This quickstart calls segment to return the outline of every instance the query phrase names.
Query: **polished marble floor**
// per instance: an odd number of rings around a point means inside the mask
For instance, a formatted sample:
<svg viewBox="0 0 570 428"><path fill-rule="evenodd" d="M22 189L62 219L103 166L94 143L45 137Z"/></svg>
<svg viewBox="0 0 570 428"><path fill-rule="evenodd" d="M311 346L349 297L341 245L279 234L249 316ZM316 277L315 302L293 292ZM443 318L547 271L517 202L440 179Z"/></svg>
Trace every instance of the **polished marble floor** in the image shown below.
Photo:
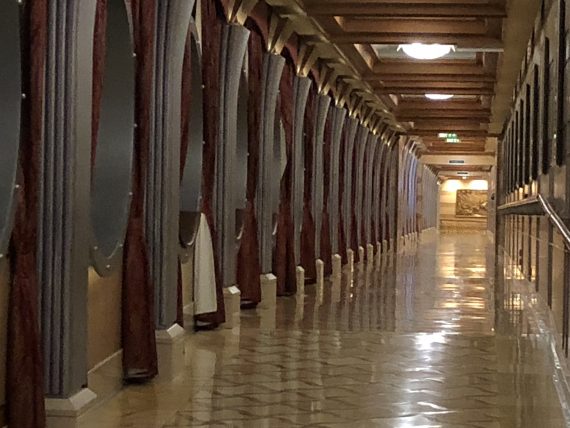
<svg viewBox="0 0 570 428"><path fill-rule="evenodd" d="M342 279L324 283L323 287L307 286L305 297L279 298L276 311L264 310L243 311L241 329L189 334L186 339L186 365L183 373L171 381L159 380L150 385L131 386L82 418L81 428L226 426L231 427L460 427L564 427L564 361L558 360L545 316L529 286L501 264L496 279L492 243L485 234L431 234L423 237L420 244L394 259L384 259L378 268L355 267L354 272L344 272Z"/></svg>

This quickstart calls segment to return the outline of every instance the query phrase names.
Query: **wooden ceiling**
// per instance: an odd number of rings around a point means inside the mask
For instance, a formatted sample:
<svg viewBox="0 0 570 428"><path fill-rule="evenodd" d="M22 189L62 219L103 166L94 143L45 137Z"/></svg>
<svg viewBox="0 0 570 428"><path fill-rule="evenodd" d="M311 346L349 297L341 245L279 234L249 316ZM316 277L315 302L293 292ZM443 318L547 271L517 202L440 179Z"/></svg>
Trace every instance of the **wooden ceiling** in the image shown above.
<svg viewBox="0 0 570 428"><path fill-rule="evenodd" d="M377 95L384 99L399 122L404 123L410 132L423 138L427 151L471 151L484 152L492 114L491 106L497 75L499 56L503 48L502 32L504 20L507 16L505 0L326 0L304 0L303 4L308 15L318 21L333 42L341 45L350 54L352 48L346 44L359 45L360 50L369 52L368 68L361 70L363 79L369 82ZM447 44L456 46L456 52L437 60L429 61L415 60L398 51L398 45L417 42ZM442 132L457 133L462 143L448 143L437 137ZM425 98L425 93L449 94L455 97L448 101L432 101Z"/></svg>
<svg viewBox="0 0 570 428"><path fill-rule="evenodd" d="M444 180L449 179L488 179L491 167L487 166L459 166L437 165L432 165L431 169L439 178Z"/></svg>
<svg viewBox="0 0 570 428"><path fill-rule="evenodd" d="M428 154L456 153L481 154L489 151L490 141L499 134L509 111L512 91L541 0L264 0L295 24L295 31L304 36L321 52L321 58L335 70L339 78L344 79L361 93L367 104L413 135L421 138ZM398 45L417 42L447 44L455 46L455 52L434 61L420 61L408 57L398 49ZM426 93L450 94L455 97L447 101L432 101L425 98ZM461 143L448 143L437 135L444 132L457 133Z"/></svg>

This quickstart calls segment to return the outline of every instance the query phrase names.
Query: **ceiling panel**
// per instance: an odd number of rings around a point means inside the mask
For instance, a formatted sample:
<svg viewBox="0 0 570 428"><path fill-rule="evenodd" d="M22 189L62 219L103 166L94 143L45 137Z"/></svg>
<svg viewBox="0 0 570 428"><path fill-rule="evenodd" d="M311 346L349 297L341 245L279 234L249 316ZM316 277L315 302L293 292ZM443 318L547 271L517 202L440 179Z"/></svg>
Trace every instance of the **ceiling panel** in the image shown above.
<svg viewBox="0 0 570 428"><path fill-rule="evenodd" d="M486 153L489 149L486 141L500 132L499 122L504 119L516 77L514 69L519 67L530 35L540 0L388 0L267 0L284 10L290 5L286 15L305 29L309 28L308 21L312 22L320 43L334 45L340 63L351 66L355 74L346 78L377 99L384 113L388 113L412 134L422 138L427 153ZM436 43L453 45L452 51L442 58L430 61L411 59L399 47L405 43ZM453 145L437 137L441 132L456 133L461 142ZM429 93L454 95L450 101L430 101L424 95Z"/></svg>

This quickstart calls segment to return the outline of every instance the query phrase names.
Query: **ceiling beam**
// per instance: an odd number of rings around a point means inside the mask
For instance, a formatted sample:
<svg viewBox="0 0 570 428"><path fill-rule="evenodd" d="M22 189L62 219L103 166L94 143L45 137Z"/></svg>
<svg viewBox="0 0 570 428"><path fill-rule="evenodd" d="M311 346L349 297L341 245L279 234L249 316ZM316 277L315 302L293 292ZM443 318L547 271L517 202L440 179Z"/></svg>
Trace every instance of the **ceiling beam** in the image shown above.
<svg viewBox="0 0 570 428"><path fill-rule="evenodd" d="M486 111L474 111L468 110L452 111L430 110L409 110L411 111L397 112L396 115L397 119L403 121L419 121L425 119L438 119L443 120L466 119L477 119L481 123L490 123L490 112Z"/></svg>
<svg viewBox="0 0 570 428"><path fill-rule="evenodd" d="M423 18L427 17L432 18L453 18L457 17L480 18L486 18L491 17L498 18L502 18L506 17L506 13L505 8L491 5L456 3L458 4L427 4L419 2L403 3L391 2L391 4L383 3L368 3L348 4L343 1L330 1L324 2L320 0L313 3L309 3L307 7L307 11L310 15L317 16L368 16L391 17Z"/></svg>
<svg viewBox="0 0 570 428"><path fill-rule="evenodd" d="M373 70L376 75L380 77L385 74L411 74L434 75L481 75L490 74L484 68L477 64L457 64L417 61L412 62L406 61L382 61L375 64Z"/></svg>
<svg viewBox="0 0 570 428"><path fill-rule="evenodd" d="M374 33L335 33L329 35L331 42L341 44L349 43L352 44L358 43L363 44L386 44L390 45L407 44L419 42L424 43L434 43L455 45L459 48L472 49L486 49L503 50L503 41L499 38L484 36L476 36L468 34L458 34L454 35L444 34L426 34L417 35L414 33L392 33L388 34L381 32Z"/></svg>
<svg viewBox="0 0 570 428"><path fill-rule="evenodd" d="M485 20L475 19L433 19L429 20L423 19L417 19L371 18L367 17L359 18L352 18L338 17L337 21L344 31L352 33L367 33L386 34L411 33L421 38L423 34L436 34L451 35L456 34L483 35L487 34L487 28ZM377 31L381 28L381 32Z"/></svg>
<svg viewBox="0 0 570 428"><path fill-rule="evenodd" d="M450 154L448 151L433 151L431 150L427 153L424 152L425 156L426 155L440 156L441 155L445 156ZM451 154L455 155L465 155L470 156L474 154L470 151L463 151L457 150L459 151L455 151ZM477 153L477 155L490 156L494 156L494 152L479 152L481 153Z"/></svg>
<svg viewBox="0 0 570 428"><path fill-rule="evenodd" d="M389 87L377 89L375 92L380 95L390 94L405 95L422 95L428 93L443 93L453 95L464 95L469 96L486 95L490 96L494 94L494 90L490 88L482 89L453 88L439 87L411 88L405 88L393 87Z"/></svg>
<svg viewBox="0 0 570 428"><path fill-rule="evenodd" d="M410 82L435 82L433 81L448 82L450 81L459 82L494 83L495 77L489 74L473 75L451 74L432 75L418 74L413 74L406 74L405 79ZM370 81L397 82L401 81L404 76L399 73L395 74L377 73L367 73L363 75L363 79ZM379 83L375 86L378 87Z"/></svg>
<svg viewBox="0 0 570 428"><path fill-rule="evenodd" d="M457 130L452 127L443 127L439 130L442 132L456 132L456 131L460 134L460 138L466 137L485 137L492 136L485 130ZM436 129L417 129L415 128L410 131L410 134L422 137L426 136L429 137L437 136L438 130Z"/></svg>
<svg viewBox="0 0 570 428"><path fill-rule="evenodd" d="M432 101L422 98L418 99L408 99L404 100L399 103L397 111L402 112L422 110L449 111L460 111L464 110L473 111L481 111L486 113L490 113L490 109L483 106L477 101L464 100L466 101L459 100L437 101Z"/></svg>

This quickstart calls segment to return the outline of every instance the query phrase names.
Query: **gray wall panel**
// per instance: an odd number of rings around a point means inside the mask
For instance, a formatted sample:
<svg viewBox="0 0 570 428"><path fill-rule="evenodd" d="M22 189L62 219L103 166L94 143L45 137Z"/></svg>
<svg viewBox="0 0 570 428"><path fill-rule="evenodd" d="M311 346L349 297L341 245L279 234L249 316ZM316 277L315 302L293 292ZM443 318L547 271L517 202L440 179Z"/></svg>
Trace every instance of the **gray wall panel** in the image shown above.
<svg viewBox="0 0 570 428"><path fill-rule="evenodd" d="M367 164L365 174L365 184L362 190L364 194L363 212L364 220L365 236L366 240L365 244L373 244L372 239L373 194L374 186L373 180L374 172L377 167L375 162L376 158L376 151L379 145L378 140L379 142L378 136L371 134L368 139L366 151Z"/></svg>
<svg viewBox="0 0 570 428"><path fill-rule="evenodd" d="M128 13L123 2L109 1L107 5L107 19L105 65L103 72L103 79L95 162L93 168L91 183L91 220L92 234L90 251L92 264L99 275L106 276L117 270L122 262L122 249L125 237L131 202L132 175L133 167L135 87L135 69L134 48L132 44Z"/></svg>
<svg viewBox="0 0 570 428"><path fill-rule="evenodd" d="M272 269L275 223L280 193L281 169L281 161L280 157L282 140L280 122L276 120L277 101L281 77L285 61L283 57L265 52L263 65L261 111L261 135L256 203L261 269L262 273L270 273Z"/></svg>
<svg viewBox="0 0 570 428"><path fill-rule="evenodd" d="M293 128L294 132L293 149L293 184L292 205L294 230L295 264L300 265L301 249L300 250L303 218L304 175L304 119L308 96L311 85L311 80L306 77L295 76L294 85L294 109Z"/></svg>
<svg viewBox="0 0 570 428"><path fill-rule="evenodd" d="M22 97L21 76L20 29L20 9L19 2L12 0L0 2L0 55L1 59L0 66L0 122L0 254L6 253L12 230L15 207L16 175L18 164L18 159L20 136L20 114Z"/></svg>
<svg viewBox="0 0 570 428"><path fill-rule="evenodd" d="M356 192L356 202L357 238L358 246L363 246L367 244L362 241L362 231L364 223L364 217L363 206L364 196L363 187L365 183L364 170L364 160L366 153L367 144L370 131L362 125L360 125L356 141L357 159L355 176L356 174L356 189L353 190Z"/></svg>
<svg viewBox="0 0 570 428"><path fill-rule="evenodd" d="M319 95L317 98L317 105L315 125L313 139L313 147L312 200L312 211L315 227L315 253L317 258L322 258L321 251L321 238L322 218L324 195L324 173L323 164L324 134L331 98L325 95Z"/></svg>
<svg viewBox="0 0 570 428"><path fill-rule="evenodd" d="M86 385L87 286L88 282L90 185L93 47L93 34L95 19L95 0L78 2L70 0L48 3L48 41L46 57L45 106L45 135L41 160L39 216L41 220L38 236L38 270L41 287L40 295L41 329L43 342L45 390L48 397L68 398Z"/></svg>
<svg viewBox="0 0 570 428"><path fill-rule="evenodd" d="M179 243L180 193L181 84L186 39L192 14L193 1L178 0L157 3L157 20L156 35L157 54L155 60L155 87L153 103L153 132L151 138L149 155L150 159L146 198L147 202L146 225L150 251L150 269L155 287L155 315L157 329L168 329L175 323L177 314L177 290Z"/></svg>
<svg viewBox="0 0 570 428"><path fill-rule="evenodd" d="M344 179L340 174L340 163L341 153L340 153L342 137L347 112L344 108L334 107L332 111L332 140L330 169L329 173L330 181L329 189L330 225L330 231L332 251L333 255L339 253L339 233L340 221L339 214L340 210L339 203L339 193L340 181Z"/></svg>
<svg viewBox="0 0 570 428"><path fill-rule="evenodd" d="M352 232L351 228L352 214L352 196L354 190L352 184L353 173L354 149L356 142L356 136L358 129L358 120L354 118L348 118L345 127L345 135L346 141L344 159L345 163L344 176L343 211L343 226L347 245L349 248L352 241Z"/></svg>
<svg viewBox="0 0 570 428"><path fill-rule="evenodd" d="M247 156L247 82L243 71L249 33L247 29L239 25L226 24L222 38L220 84L221 90L220 111L219 144L216 155L215 207L217 235L217 249L223 286L228 287L236 284L236 264L242 226L241 222L245 201L247 162L243 155Z"/></svg>
<svg viewBox="0 0 570 428"><path fill-rule="evenodd" d="M191 49L191 101L188 129L189 138L184 170L181 177L180 200L180 241L185 246L193 245L199 225L201 209L202 164L204 132L203 123L203 99L202 60L201 47L199 43L199 37L195 23L193 19L189 22L189 32L193 33Z"/></svg>

